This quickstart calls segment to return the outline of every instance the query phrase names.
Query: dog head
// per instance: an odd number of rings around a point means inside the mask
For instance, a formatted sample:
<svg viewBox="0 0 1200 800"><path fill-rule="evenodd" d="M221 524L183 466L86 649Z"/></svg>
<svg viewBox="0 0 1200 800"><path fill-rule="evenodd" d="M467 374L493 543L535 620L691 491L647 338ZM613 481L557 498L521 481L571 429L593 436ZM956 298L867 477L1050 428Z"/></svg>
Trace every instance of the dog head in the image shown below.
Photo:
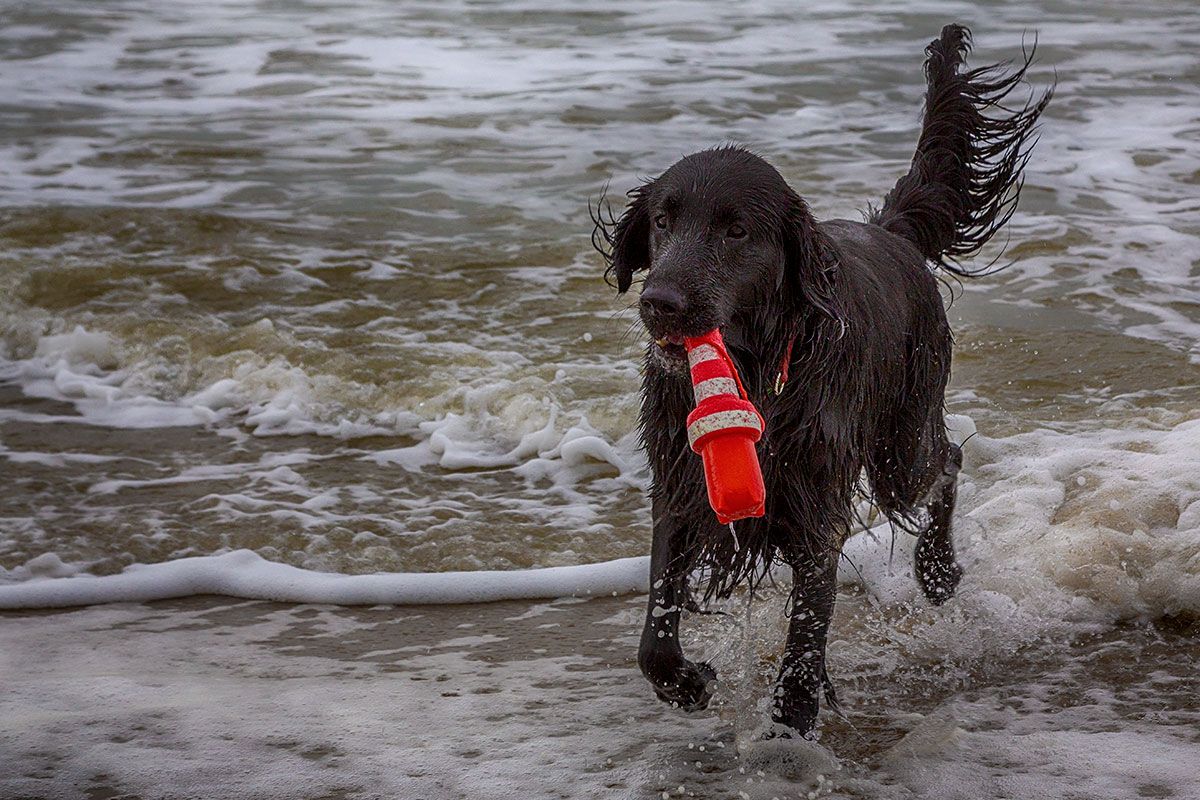
<svg viewBox="0 0 1200 800"><path fill-rule="evenodd" d="M683 337L699 335L718 327L735 341L748 316L774 309L782 314L801 301L833 316L831 285L832 260L806 204L767 161L740 147L725 147L687 155L658 177L630 192L631 204L605 237L611 246L609 272L621 294L632 286L634 274L645 271L638 305L640 317L655 344L651 353L669 366L684 359Z"/></svg>

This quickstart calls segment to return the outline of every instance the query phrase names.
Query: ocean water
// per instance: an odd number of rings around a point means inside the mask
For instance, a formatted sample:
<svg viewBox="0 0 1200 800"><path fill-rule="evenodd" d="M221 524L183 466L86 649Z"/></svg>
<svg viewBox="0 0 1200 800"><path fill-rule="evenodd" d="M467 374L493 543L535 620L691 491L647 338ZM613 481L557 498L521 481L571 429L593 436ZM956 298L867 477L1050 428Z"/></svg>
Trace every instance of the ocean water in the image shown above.
<svg viewBox="0 0 1200 800"><path fill-rule="evenodd" d="M644 556L649 544L648 474L635 437L641 335L628 298L615 298L590 243L589 207L606 192L619 210L622 193L692 150L734 140L768 157L822 218L857 217L907 169L920 119L922 48L949 20L970 24L978 42L971 64L1013 59L1037 42L1031 86L1058 85L1028 167L1019 213L977 263L1012 262L1004 271L947 290L957 349L947 404L966 455L956 523L966 575L958 600L930 610L915 595L901 541L880 528L857 538L830 652L848 718L827 717L829 748L850 766L812 791L841 796L982 797L1200 797L1200 695L1194 669L1200 646L1200 14L1192 2L861 3L529 2L157 2L0 4L0 572L0 607L54 605L93 577L154 576L104 585L104 599L150 600L121 587L167 585L164 596L255 583L264 561L289 569L274 600L362 603L362 593L323 594L327 573L379 580L381 573L474 573L591 565ZM737 598L728 618L695 620L696 647L711 653L731 680L714 713L744 734L761 721L780 615L766 600L745 612ZM618 591L600 566L574 573L581 593ZM714 773L711 797L745 792L734 769ZM38 615L0 619L35 648ZM160 571L182 558L208 572L208 584ZM491 578L513 597L538 596L524 580ZM48 638L72 626L58 615L41 622ZM612 796L659 796L653 780ZM10 746L29 729L0 727ZM130 777L124 791L158 794ZM636 612L616 614L635 633ZM486 780L461 796L487 796Z"/></svg>

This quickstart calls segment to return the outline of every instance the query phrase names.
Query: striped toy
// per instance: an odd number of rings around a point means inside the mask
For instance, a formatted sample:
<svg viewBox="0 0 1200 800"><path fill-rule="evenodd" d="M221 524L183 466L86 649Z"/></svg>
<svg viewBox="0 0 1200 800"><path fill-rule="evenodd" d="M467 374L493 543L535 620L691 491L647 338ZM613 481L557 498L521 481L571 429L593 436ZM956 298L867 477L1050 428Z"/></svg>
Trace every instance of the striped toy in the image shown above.
<svg viewBox="0 0 1200 800"><path fill-rule="evenodd" d="M744 391L732 361L725 348L718 328L701 336L685 338L696 406L687 418L687 434L691 448L701 455L710 503L722 524L749 517L759 517L765 513L765 488L755 447L763 432L763 419Z"/></svg>

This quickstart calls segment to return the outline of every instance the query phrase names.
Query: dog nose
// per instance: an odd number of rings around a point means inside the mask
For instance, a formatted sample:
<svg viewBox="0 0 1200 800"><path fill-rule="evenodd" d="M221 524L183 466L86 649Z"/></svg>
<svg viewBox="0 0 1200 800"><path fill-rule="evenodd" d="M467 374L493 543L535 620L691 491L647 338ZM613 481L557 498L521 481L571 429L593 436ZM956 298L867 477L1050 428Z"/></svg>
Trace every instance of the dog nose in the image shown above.
<svg viewBox="0 0 1200 800"><path fill-rule="evenodd" d="M660 286L652 286L643 290L640 299L640 304L643 311L654 316L667 317L677 316L683 313L686 307L686 299L682 293L672 288Z"/></svg>

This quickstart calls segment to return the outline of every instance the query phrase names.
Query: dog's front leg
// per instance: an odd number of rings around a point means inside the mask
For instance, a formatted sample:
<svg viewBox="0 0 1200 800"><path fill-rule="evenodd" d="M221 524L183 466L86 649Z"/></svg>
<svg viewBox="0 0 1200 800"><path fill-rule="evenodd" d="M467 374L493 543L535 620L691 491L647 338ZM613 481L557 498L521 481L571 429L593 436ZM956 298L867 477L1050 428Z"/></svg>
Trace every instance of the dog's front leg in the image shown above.
<svg viewBox="0 0 1200 800"><path fill-rule="evenodd" d="M790 603L790 622L786 646L776 687L773 720L786 726L800 736L808 734L814 725L819 709L819 695L823 685L828 683L825 671L825 653L826 639L836 597L836 556L821 561L808 559L793 568L794 583Z"/></svg>
<svg viewBox="0 0 1200 800"><path fill-rule="evenodd" d="M656 500L653 505L654 522L648 607L638 653L639 668L652 684L658 697L687 711L701 710L707 706L711 696L709 685L717 676L710 664L691 662L684 657L679 637L680 609L686 598L684 583L686 572L679 563L687 532L678 517L661 512L661 503Z"/></svg>

